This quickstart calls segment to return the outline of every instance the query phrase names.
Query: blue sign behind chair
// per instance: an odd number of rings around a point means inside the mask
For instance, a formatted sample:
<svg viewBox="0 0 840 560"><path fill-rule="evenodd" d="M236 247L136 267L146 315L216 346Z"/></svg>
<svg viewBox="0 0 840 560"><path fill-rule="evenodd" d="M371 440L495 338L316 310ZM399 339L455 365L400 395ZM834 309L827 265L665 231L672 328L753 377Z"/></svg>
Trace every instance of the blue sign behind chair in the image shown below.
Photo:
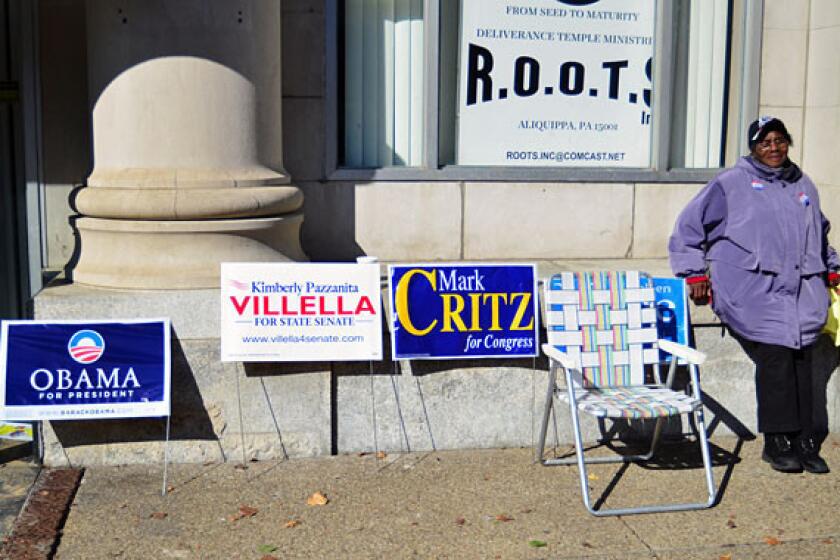
<svg viewBox="0 0 840 560"><path fill-rule="evenodd" d="M676 342L685 345L689 345L689 319L687 303L687 297L684 280L680 278L666 277L653 278L657 311L657 328L659 338ZM663 361L670 362L670 354L659 352Z"/></svg>

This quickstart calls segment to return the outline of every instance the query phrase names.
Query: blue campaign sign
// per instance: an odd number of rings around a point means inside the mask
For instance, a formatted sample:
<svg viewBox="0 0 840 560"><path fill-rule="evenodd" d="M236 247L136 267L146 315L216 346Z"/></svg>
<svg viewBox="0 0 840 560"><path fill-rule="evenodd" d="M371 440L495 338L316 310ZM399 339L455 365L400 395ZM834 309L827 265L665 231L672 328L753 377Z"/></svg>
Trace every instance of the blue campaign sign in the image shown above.
<svg viewBox="0 0 840 560"><path fill-rule="evenodd" d="M669 277L653 278L657 314L657 328L659 338L676 342L685 345L689 345L689 318L687 302L687 294L684 279ZM670 360L670 355L661 351L661 357L666 361Z"/></svg>
<svg viewBox="0 0 840 560"><path fill-rule="evenodd" d="M19 420L47 420L92 419L169 416L170 410L170 326L168 319L84 322L74 321L3 321L0 327L0 418Z"/></svg>
<svg viewBox="0 0 840 560"><path fill-rule="evenodd" d="M536 356L538 349L536 283L535 265L458 263L450 265L438 264L389 265L389 294L391 306L392 353L395 359L433 359L521 357Z"/></svg>

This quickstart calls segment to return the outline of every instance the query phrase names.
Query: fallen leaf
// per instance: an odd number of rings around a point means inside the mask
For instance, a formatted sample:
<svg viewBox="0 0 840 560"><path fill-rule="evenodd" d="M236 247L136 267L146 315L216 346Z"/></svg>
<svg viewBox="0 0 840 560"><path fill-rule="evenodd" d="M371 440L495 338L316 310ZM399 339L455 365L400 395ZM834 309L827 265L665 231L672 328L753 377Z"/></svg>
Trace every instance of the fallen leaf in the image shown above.
<svg viewBox="0 0 840 560"><path fill-rule="evenodd" d="M250 506L244 505L240 505L239 510L239 514L243 517L253 517L258 513L258 509Z"/></svg>
<svg viewBox="0 0 840 560"><path fill-rule="evenodd" d="M593 473L589 473L591 474L588 474L588 479L594 481L599 479L599 477Z"/></svg>
<svg viewBox="0 0 840 560"><path fill-rule="evenodd" d="M169 515L165 512L155 512L149 515L150 518L155 519L161 520L166 518Z"/></svg>
<svg viewBox="0 0 840 560"><path fill-rule="evenodd" d="M528 545L532 547L537 548L545 547L547 546L547 542L538 540L530 540L532 541L528 541Z"/></svg>
<svg viewBox="0 0 840 560"><path fill-rule="evenodd" d="M296 527L301 524L300 523L299 521L295 520L291 520L287 522L284 525L285 528L292 528Z"/></svg>
<svg viewBox="0 0 840 560"><path fill-rule="evenodd" d="M595 547L594 546L588 542L584 541L582 544L583 547L591 549Z"/></svg>
<svg viewBox="0 0 840 560"><path fill-rule="evenodd" d="M764 539L765 543L771 546L775 546L781 544L780 540L774 537L770 536L765 536Z"/></svg>
<svg viewBox="0 0 840 560"><path fill-rule="evenodd" d="M245 517L252 517L258 513L258 509L245 505L241 505L236 513L228 516L227 519L230 522L235 522Z"/></svg>
<svg viewBox="0 0 840 560"><path fill-rule="evenodd" d="M264 554L272 553L278 549L278 547L272 544L262 544L257 547L257 552Z"/></svg>
<svg viewBox="0 0 840 560"><path fill-rule="evenodd" d="M484 478L485 481L489 481L490 480L490 476L486 474L485 474L483 478Z"/></svg>
<svg viewBox="0 0 840 560"><path fill-rule="evenodd" d="M380 459L384 459L388 456L387 455L384 451L380 451L376 453L376 458L382 460Z"/></svg>
<svg viewBox="0 0 840 560"><path fill-rule="evenodd" d="M364 452L360 452L356 455L359 457L364 457L371 454L372 453L368 452L362 451Z"/></svg>
<svg viewBox="0 0 840 560"><path fill-rule="evenodd" d="M419 524L419 523L415 521L416 522L411 522L410 525L413 526L418 526Z"/></svg>
<svg viewBox="0 0 840 560"><path fill-rule="evenodd" d="M315 492L314 494L307 499L307 505L312 506L320 506L325 505L330 501L323 493L319 492Z"/></svg>
<svg viewBox="0 0 840 560"><path fill-rule="evenodd" d="M721 555L719 558L719 560L732 560L732 555L730 554L724 554L726 555Z"/></svg>
<svg viewBox="0 0 840 560"><path fill-rule="evenodd" d="M732 519L731 521L731 519L726 522L726 526L731 529L733 529L737 527L737 526Z"/></svg>
<svg viewBox="0 0 840 560"><path fill-rule="evenodd" d="M176 488L172 485L168 485L166 488L166 492L168 493L172 493L175 489Z"/></svg>
<svg viewBox="0 0 840 560"><path fill-rule="evenodd" d="M496 515L495 520L501 522L507 522L512 521L515 519L504 514L498 514L500 515Z"/></svg>
<svg viewBox="0 0 840 560"><path fill-rule="evenodd" d="M464 525L466 521L465 519L466 518L460 517L455 520L455 524L461 526L463 526Z"/></svg>
<svg viewBox="0 0 840 560"><path fill-rule="evenodd" d="M279 560L278 558L272 555L267 554L263 556L262 556L260 560Z"/></svg>
<svg viewBox="0 0 840 560"><path fill-rule="evenodd" d="M833 544L834 540L830 538L826 538L826 539L821 540L821 543L826 544Z"/></svg>

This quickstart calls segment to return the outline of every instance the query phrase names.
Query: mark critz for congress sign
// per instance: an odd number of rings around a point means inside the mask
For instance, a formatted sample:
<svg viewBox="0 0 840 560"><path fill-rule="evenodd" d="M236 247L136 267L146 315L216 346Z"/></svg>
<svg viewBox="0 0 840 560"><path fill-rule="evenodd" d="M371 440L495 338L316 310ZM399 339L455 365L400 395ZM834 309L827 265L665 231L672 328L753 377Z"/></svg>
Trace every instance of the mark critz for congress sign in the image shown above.
<svg viewBox="0 0 840 560"><path fill-rule="evenodd" d="M154 417L168 416L170 412L170 327L168 319L87 322L71 321L3 321L0 332L0 418L18 420L55 420Z"/></svg>
<svg viewBox="0 0 840 560"><path fill-rule="evenodd" d="M382 333L379 264L245 263L223 263L221 278L221 340L223 361L296 361L379 360L382 356Z"/></svg>
<svg viewBox="0 0 840 560"><path fill-rule="evenodd" d="M463 0L460 64L458 163L462 165L629 167L647 167L650 163L650 114L654 19L654 0L531 0L517 3L506 0Z"/></svg>
<svg viewBox="0 0 840 560"><path fill-rule="evenodd" d="M419 264L389 267L390 298L392 309L392 339L395 359L503 357L528 357L537 355L536 296L536 278L534 265L476 264L460 263L456 265Z"/></svg>

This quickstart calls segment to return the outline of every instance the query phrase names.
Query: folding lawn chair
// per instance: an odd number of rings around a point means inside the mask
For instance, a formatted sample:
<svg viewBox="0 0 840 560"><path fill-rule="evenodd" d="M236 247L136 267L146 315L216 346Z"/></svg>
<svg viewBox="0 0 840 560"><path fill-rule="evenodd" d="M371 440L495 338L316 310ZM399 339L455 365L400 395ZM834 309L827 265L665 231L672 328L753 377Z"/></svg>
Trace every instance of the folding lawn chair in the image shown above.
<svg viewBox="0 0 840 560"><path fill-rule="evenodd" d="M548 343L541 347L550 360L549 384L538 443L537 458L544 465L569 464L577 463L584 504L590 513L599 516L699 509L710 507L715 502L715 488L708 440L703 419L703 411L697 366L703 363L705 355L697 350L657 337L655 298L652 279L642 272L566 272L554 276L545 283L545 319ZM645 462L652 459L666 418L683 414L694 415L705 471L709 497L705 502L642 506L616 509L593 509L589 493L587 463ZM656 419L649 453L640 455L613 455L605 457L585 457L580 424L580 411L605 419ZM576 457L544 459L545 439L555 396L569 404L574 434ZM690 385L686 391L672 390L678 357L688 362ZM666 381L661 380L660 349L672 355ZM557 387L557 368L565 371L565 387Z"/></svg>

